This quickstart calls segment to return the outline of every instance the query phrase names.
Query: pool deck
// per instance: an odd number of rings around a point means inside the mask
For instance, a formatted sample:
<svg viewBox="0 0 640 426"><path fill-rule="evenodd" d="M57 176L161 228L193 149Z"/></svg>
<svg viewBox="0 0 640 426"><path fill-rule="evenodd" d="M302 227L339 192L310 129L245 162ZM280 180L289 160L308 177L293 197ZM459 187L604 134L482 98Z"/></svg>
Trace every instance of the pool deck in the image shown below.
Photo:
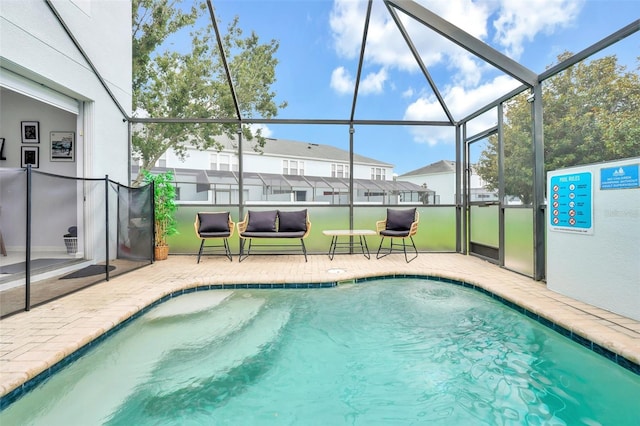
<svg viewBox="0 0 640 426"><path fill-rule="evenodd" d="M170 256L168 260L158 262L24 312L0 320L0 396L6 395L157 300L176 291L212 284L306 283L335 282L381 276L404 275L434 276L461 281L483 288L526 309L531 313L559 325L572 334L584 338L605 349L636 364L640 364L640 322L581 302L548 290L545 284L504 269L475 257L456 254L421 254L408 265L401 254L394 254L376 261L375 253L369 261L360 254L347 255L337 254L332 262L326 255L310 255L306 264L302 255L251 256L240 264L235 256L232 263L220 256L204 257L198 265L195 256Z"/></svg>

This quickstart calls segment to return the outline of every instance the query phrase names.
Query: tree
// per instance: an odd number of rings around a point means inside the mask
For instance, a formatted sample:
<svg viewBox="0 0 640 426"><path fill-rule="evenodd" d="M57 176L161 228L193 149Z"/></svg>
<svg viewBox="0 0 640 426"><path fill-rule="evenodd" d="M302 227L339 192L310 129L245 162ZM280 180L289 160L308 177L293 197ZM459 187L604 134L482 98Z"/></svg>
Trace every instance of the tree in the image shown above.
<svg viewBox="0 0 640 426"><path fill-rule="evenodd" d="M163 44L170 35L193 24L207 10L204 4L198 9L192 7L187 13L180 10L180 0L133 0L133 107L136 115L158 118L238 118L213 27L209 25L191 32L191 51L184 53L163 49ZM222 42L243 118L260 117L271 118L277 115L279 108L285 108L286 102L276 105L271 87L275 82L276 53L280 44L274 40L262 45L255 32L244 38L237 16L228 26ZM150 170L167 150L171 149L179 156L184 157L189 146L204 150L212 147L223 148L214 138L224 134L232 138L237 136L238 128L236 123L152 123L135 126L132 137L132 152L142 160L141 170ZM257 146L264 146L264 140L259 129L253 132L248 126L242 126L243 137L257 140ZM134 186L141 182L143 174L139 173Z"/></svg>
<svg viewBox="0 0 640 426"><path fill-rule="evenodd" d="M637 156L640 151L640 79L638 72L628 72L626 67L619 65L617 57L613 55L587 62L581 62L546 80L543 84L543 117L545 172L561 168ZM533 169L531 109L524 93L515 97L505 105L504 145L505 155L505 185L507 195L517 195L526 204L531 203L533 194L532 177ZM478 172L493 190L497 189L497 138L492 137L477 165ZM557 57L560 62L572 55L567 52ZM640 70L640 57L639 64L636 71Z"/></svg>

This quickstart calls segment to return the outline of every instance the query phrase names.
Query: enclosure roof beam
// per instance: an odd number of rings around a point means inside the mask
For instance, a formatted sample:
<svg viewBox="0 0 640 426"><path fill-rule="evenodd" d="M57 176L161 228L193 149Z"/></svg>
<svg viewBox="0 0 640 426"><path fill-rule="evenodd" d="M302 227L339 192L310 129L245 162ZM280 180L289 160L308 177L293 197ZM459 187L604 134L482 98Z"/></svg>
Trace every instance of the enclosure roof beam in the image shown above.
<svg viewBox="0 0 640 426"><path fill-rule="evenodd" d="M429 72L418 52L412 40L398 16L396 10L391 7L386 0L385 4L396 24L420 68L423 74L427 80L439 103L452 125L456 123L444 100Z"/></svg>
<svg viewBox="0 0 640 426"><path fill-rule="evenodd" d="M222 119L218 118L139 118L131 117L131 123L220 123L224 124L233 123L274 124L298 124L321 125L385 125L408 126L443 126L452 127L453 125L447 121L430 121L408 120L357 120L335 119L276 119L246 118L242 120L231 118L226 118Z"/></svg>
<svg viewBox="0 0 640 426"><path fill-rule="evenodd" d="M365 51L367 37L372 5L372 0L369 0L368 3L364 26L359 59L356 79L355 82L353 98L351 111L350 120L353 121L355 114L356 105L357 101L359 85L361 77Z"/></svg>
<svg viewBox="0 0 640 426"><path fill-rule="evenodd" d="M90 58L87 53L82 47L80 43L66 23L54 5L52 0L45 0L47 5L58 21L78 51L91 69L93 73L123 116L126 120L130 119L129 115L117 98Z"/></svg>
<svg viewBox="0 0 640 426"><path fill-rule="evenodd" d="M444 37L496 67L514 78L531 87L532 87L538 82L538 78L537 74L468 33L454 25L422 6L411 0L385 0L385 2L390 4L427 26Z"/></svg>
<svg viewBox="0 0 640 426"><path fill-rule="evenodd" d="M638 19L633 22L587 48L543 72L539 77L539 81L541 82L553 76L575 64L614 44L640 30L640 19Z"/></svg>
<svg viewBox="0 0 640 426"><path fill-rule="evenodd" d="M228 84L230 89L234 105L238 119L242 122L242 117L237 95L235 89L231 75L223 45L222 40L215 16L214 10L212 5L211 0L207 0L207 4L209 11L213 27L215 31L218 47L220 55L226 75Z"/></svg>

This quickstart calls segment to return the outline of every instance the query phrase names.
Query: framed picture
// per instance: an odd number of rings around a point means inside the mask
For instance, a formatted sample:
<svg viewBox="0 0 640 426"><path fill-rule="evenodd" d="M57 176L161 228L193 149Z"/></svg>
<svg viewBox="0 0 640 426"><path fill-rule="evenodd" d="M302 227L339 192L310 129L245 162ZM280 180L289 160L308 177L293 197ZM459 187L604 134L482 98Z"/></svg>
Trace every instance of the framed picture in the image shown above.
<svg viewBox="0 0 640 426"><path fill-rule="evenodd" d="M21 146L21 167L25 168L30 164L34 168L39 168L39 147Z"/></svg>
<svg viewBox="0 0 640 426"><path fill-rule="evenodd" d="M21 127L22 143L40 143L39 134L39 122L35 121L21 121Z"/></svg>
<svg viewBox="0 0 640 426"><path fill-rule="evenodd" d="M74 161L75 147L75 133L66 131L54 131L50 133L51 148L50 151L51 161L67 161L72 162Z"/></svg>
<svg viewBox="0 0 640 426"><path fill-rule="evenodd" d="M0 138L0 160L6 160L6 158L4 154L5 142L5 138Z"/></svg>

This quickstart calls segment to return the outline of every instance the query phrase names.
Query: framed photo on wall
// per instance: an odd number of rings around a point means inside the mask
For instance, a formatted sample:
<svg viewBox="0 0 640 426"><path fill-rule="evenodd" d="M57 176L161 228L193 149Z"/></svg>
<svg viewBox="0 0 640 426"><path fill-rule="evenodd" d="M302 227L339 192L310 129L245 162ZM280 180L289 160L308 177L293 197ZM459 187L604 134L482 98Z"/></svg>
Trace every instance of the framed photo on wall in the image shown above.
<svg viewBox="0 0 640 426"><path fill-rule="evenodd" d="M30 164L34 168L39 168L39 147L23 146L21 148L21 167L25 168Z"/></svg>
<svg viewBox="0 0 640 426"><path fill-rule="evenodd" d="M75 157L75 133L66 131L54 131L50 133L51 149L50 148L51 161L64 161L73 162Z"/></svg>
<svg viewBox="0 0 640 426"><path fill-rule="evenodd" d="M39 134L39 122L35 121L21 121L21 129L22 143L40 143Z"/></svg>

